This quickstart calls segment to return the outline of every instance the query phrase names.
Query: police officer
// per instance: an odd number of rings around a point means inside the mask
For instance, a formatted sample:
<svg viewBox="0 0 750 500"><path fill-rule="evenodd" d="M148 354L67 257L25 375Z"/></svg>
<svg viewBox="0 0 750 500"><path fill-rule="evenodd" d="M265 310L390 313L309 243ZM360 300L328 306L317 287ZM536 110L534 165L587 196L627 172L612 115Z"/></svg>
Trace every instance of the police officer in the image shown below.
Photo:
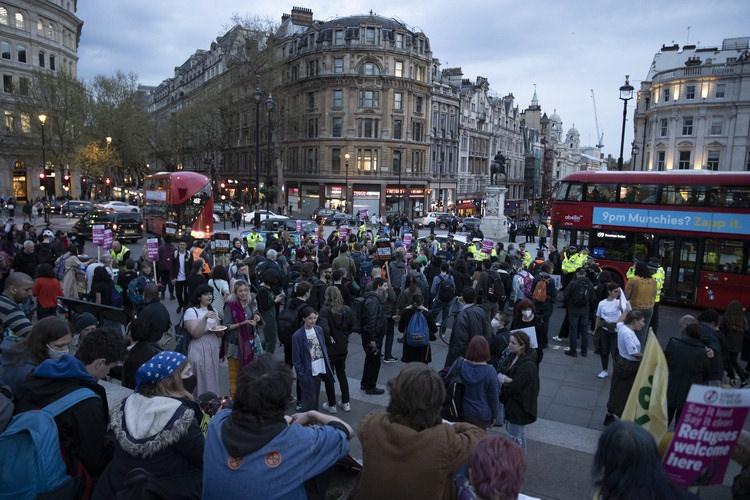
<svg viewBox="0 0 750 500"><path fill-rule="evenodd" d="M576 265L578 248L574 245L569 245L566 250L563 251L563 259L561 267L562 269L562 287L565 288L575 275L575 271L579 267Z"/></svg>
<svg viewBox="0 0 750 500"><path fill-rule="evenodd" d="M112 265L117 268L121 271L124 271L126 261L130 258L131 254L130 250L118 240L117 240L112 243L112 247L110 251L112 258Z"/></svg>
<svg viewBox="0 0 750 500"><path fill-rule="evenodd" d="M665 270L661 265L659 256L653 256L648 260L648 265L656 282L656 294L650 326L654 331L655 335L657 333L659 318L658 313L661 293L665 280Z"/></svg>
<svg viewBox="0 0 750 500"><path fill-rule="evenodd" d="M247 246L250 254L254 253L255 250L258 243L263 243L263 236L257 232L257 230L254 226L246 237Z"/></svg>

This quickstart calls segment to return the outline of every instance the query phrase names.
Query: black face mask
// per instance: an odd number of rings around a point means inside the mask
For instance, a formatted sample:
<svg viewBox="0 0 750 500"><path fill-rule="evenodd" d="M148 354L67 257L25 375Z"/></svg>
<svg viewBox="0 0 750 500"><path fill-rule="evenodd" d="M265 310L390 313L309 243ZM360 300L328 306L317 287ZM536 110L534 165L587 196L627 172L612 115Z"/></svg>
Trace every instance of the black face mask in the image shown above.
<svg viewBox="0 0 750 500"><path fill-rule="evenodd" d="M197 376L198 375L194 374L190 376L190 377L182 379L183 386L187 392L191 393L191 395L195 391L197 384Z"/></svg>

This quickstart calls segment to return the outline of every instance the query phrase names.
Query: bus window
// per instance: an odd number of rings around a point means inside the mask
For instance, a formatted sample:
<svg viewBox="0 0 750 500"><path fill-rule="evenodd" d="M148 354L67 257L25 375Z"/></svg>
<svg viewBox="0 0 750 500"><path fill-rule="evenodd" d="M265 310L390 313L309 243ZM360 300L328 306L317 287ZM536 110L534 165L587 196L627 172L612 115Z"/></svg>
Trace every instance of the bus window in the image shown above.
<svg viewBox="0 0 750 500"><path fill-rule="evenodd" d="M724 202L726 207L737 208L750 208L750 187L741 186L739 187L726 187L725 189Z"/></svg>
<svg viewBox="0 0 750 500"><path fill-rule="evenodd" d="M730 273L741 273L744 259L744 245L743 241L710 239L706 240L704 253L702 271L708 271Z"/></svg>
<svg viewBox="0 0 750 500"><path fill-rule="evenodd" d="M567 201L582 201L582 185L575 183L571 183L566 198Z"/></svg>
<svg viewBox="0 0 750 500"><path fill-rule="evenodd" d="M594 231L591 239L590 254L596 259L602 259L618 261L631 262L633 258L631 247L628 241L633 239L634 235L626 233L610 231Z"/></svg>
<svg viewBox="0 0 750 500"><path fill-rule="evenodd" d="M568 182L560 182L556 188L553 194L553 200L565 200L569 184Z"/></svg>
<svg viewBox="0 0 750 500"><path fill-rule="evenodd" d="M589 238L588 231L582 230L559 229L557 232L557 236L556 243L559 250L562 251L564 247L571 245L577 246L578 248L587 247L589 242Z"/></svg>
<svg viewBox="0 0 750 500"><path fill-rule="evenodd" d="M620 185L619 201L623 203L650 204L657 204L658 185L648 185L635 184L631 185Z"/></svg>
<svg viewBox="0 0 750 500"><path fill-rule="evenodd" d="M616 184L587 184L585 187L586 197L586 201L595 202L615 202L616 198L617 188Z"/></svg>

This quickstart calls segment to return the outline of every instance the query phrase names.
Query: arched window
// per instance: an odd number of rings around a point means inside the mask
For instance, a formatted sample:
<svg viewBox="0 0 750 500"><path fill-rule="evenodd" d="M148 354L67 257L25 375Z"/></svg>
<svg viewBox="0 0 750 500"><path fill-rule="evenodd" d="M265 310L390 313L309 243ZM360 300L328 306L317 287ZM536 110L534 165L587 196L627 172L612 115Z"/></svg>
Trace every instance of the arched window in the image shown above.
<svg viewBox="0 0 750 500"><path fill-rule="evenodd" d="M16 28L19 29L24 30L25 28L24 17L22 13L18 12L15 14Z"/></svg>
<svg viewBox="0 0 750 500"><path fill-rule="evenodd" d="M360 67L360 74L366 76L377 76L380 74L380 70L376 63L369 62L365 62Z"/></svg>
<svg viewBox="0 0 750 500"><path fill-rule="evenodd" d="M0 7L0 24L7 25L8 25L8 12L6 8L4 7Z"/></svg>

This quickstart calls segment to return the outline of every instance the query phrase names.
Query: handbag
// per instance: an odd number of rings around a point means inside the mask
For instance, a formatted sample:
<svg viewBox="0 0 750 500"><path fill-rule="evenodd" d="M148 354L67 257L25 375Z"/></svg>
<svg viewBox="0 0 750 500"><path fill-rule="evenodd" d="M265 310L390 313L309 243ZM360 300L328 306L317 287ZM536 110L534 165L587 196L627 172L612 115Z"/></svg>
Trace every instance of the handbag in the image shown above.
<svg viewBox="0 0 750 500"><path fill-rule="evenodd" d="M184 355L188 355L189 346L192 339L192 336L184 326L184 321L185 311L183 311L180 322L174 327L174 331L176 343L175 351L180 353Z"/></svg>
<svg viewBox="0 0 750 500"><path fill-rule="evenodd" d="M446 388L446 397L441 412L441 416L446 420L453 422L459 422L463 420L464 382L460 374L463 363L463 358L459 358L450 369L443 369L440 374L444 381Z"/></svg>

